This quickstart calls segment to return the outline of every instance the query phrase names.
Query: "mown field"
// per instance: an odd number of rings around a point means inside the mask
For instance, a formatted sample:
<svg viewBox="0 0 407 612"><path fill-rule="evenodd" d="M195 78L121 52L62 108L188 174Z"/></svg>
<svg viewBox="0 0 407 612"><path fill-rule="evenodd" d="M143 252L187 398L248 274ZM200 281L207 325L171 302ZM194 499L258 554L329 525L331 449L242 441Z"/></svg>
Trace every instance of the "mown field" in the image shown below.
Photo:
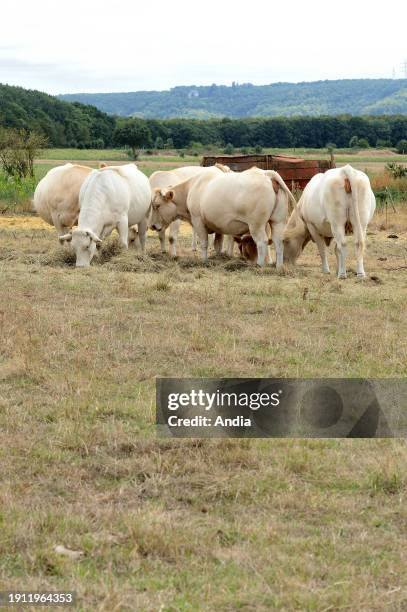
<svg viewBox="0 0 407 612"><path fill-rule="evenodd" d="M406 373L407 214L404 204L397 204L397 212L379 213L370 227L365 282L356 281L351 247L349 251L350 277L344 282L321 274L315 246L310 244L296 267L278 275L272 266L262 271L238 259L214 258L205 266L191 253L189 230L184 227L177 261L159 253L157 237L149 235L146 256L118 250L114 236L103 246L99 258L88 270L75 270L71 253L58 246L54 232L33 216L0 214L0 529L0 589L76 589L79 610L367 610L405 610L407 606L407 444L401 440L172 440L155 437L155 376L356 376L405 377ZM56 545L77 553L57 553Z"/></svg>

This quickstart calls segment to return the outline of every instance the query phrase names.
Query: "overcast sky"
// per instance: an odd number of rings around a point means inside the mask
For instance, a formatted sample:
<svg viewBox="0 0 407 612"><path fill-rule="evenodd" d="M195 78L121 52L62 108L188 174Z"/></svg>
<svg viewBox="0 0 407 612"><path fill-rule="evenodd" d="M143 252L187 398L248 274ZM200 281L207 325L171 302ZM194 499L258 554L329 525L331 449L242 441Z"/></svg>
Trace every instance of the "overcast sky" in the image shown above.
<svg viewBox="0 0 407 612"><path fill-rule="evenodd" d="M326 79L391 77L394 67L397 78L402 76L401 64L407 57L407 41L405 33L407 13L407 2L398 1L378 4L365 0L300 0L280 1L266 0L244 1L210 0L144 0L140 2L133 0L71 0L67 2L44 0L1 2L0 27L0 82L38 89L51 93L126 91L165 89L178 85L229 84L233 81L263 84L281 81L293 82Z"/></svg>

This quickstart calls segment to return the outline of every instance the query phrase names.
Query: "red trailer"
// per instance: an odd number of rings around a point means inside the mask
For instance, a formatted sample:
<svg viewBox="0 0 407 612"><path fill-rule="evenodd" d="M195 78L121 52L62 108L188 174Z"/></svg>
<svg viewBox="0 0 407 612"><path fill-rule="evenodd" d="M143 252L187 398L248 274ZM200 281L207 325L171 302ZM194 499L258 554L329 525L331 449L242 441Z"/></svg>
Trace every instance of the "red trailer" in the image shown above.
<svg viewBox="0 0 407 612"><path fill-rule="evenodd" d="M206 156L202 158L201 166L211 166L217 163L223 164L229 166L233 171L240 172L250 168L256 166L262 169L268 169L277 171L287 184L290 189L303 189L309 181L314 175L335 167L333 155L330 160L305 160L300 158L280 155L260 154L255 154L251 155L236 155Z"/></svg>

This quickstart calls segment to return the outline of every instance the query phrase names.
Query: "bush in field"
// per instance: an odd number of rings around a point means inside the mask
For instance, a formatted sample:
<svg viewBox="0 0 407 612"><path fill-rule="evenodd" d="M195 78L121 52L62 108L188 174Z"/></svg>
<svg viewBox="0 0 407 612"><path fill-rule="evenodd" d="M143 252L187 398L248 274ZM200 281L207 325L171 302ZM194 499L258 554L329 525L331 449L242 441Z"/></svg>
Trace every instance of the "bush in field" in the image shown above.
<svg viewBox="0 0 407 612"><path fill-rule="evenodd" d="M393 162L391 162L386 165L386 170L391 174L393 178L400 178L407 177L407 168L400 164Z"/></svg>
<svg viewBox="0 0 407 612"><path fill-rule="evenodd" d="M405 139L403 139L398 142L396 147L397 153L402 154L403 154L407 153L407 140Z"/></svg>
<svg viewBox="0 0 407 612"><path fill-rule="evenodd" d="M352 148L358 148L359 144L359 140L357 136L352 136L350 139L349 143L349 147Z"/></svg>
<svg viewBox="0 0 407 612"><path fill-rule="evenodd" d="M165 143L165 148L168 149L173 149L174 147L174 143L172 138L168 138Z"/></svg>
<svg viewBox="0 0 407 612"><path fill-rule="evenodd" d="M254 153L257 154L261 154L263 151L263 147L260 145L256 145L254 148Z"/></svg>
<svg viewBox="0 0 407 612"><path fill-rule="evenodd" d="M228 143L224 148L223 152L228 155L232 155L234 152L234 146L230 143Z"/></svg>
<svg viewBox="0 0 407 612"><path fill-rule="evenodd" d="M358 144L359 148L360 148L364 149L369 148L370 145L368 140L365 138L359 138L358 140Z"/></svg>
<svg viewBox="0 0 407 612"><path fill-rule="evenodd" d="M159 136L155 139L154 143L154 147L159 150L164 149L164 140Z"/></svg>
<svg viewBox="0 0 407 612"><path fill-rule="evenodd" d="M335 143L329 142L327 144L326 142L326 147L329 153L332 153L334 149L338 148L337 147Z"/></svg>
<svg viewBox="0 0 407 612"><path fill-rule="evenodd" d="M34 159L40 149L46 145L47 141L44 136L35 132L27 132L23 130L9 129L0 129L0 164L5 174L9 177L21 179L28 177L34 178Z"/></svg>

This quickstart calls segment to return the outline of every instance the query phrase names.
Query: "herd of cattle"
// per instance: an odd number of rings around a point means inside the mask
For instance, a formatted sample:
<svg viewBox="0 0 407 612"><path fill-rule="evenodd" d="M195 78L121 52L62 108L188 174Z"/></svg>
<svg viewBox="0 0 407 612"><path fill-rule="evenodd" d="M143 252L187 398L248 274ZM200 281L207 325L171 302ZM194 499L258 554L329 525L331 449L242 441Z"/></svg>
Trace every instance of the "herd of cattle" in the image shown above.
<svg viewBox="0 0 407 612"><path fill-rule="evenodd" d="M175 256L178 230L182 221L188 221L193 227L193 249L199 239L202 258L206 261L208 254L208 234L215 234L214 247L217 254L222 252L223 237L228 236L227 252L232 257L234 244L238 243L242 256L263 266L270 259L269 244L274 244L277 270L281 268L284 261L294 264L307 243L312 240L316 243L321 257L323 272L329 273L326 247L334 239L338 278L345 278L346 235L353 233L358 277L365 277L363 258L367 227L375 212L375 198L366 174L348 165L315 175L304 190L298 204L278 172L254 167L239 174L220 164L207 168L196 166L154 172L149 179L133 164L118 166L102 166L96 170L84 166L68 163L53 169L39 182L34 195L34 208L45 221L55 226L61 243L69 243L74 250L78 267L89 266L98 246L115 229L124 248L133 242L144 254L147 228L154 229L158 233L162 251L165 252L165 231L169 228L170 255Z"/></svg>

